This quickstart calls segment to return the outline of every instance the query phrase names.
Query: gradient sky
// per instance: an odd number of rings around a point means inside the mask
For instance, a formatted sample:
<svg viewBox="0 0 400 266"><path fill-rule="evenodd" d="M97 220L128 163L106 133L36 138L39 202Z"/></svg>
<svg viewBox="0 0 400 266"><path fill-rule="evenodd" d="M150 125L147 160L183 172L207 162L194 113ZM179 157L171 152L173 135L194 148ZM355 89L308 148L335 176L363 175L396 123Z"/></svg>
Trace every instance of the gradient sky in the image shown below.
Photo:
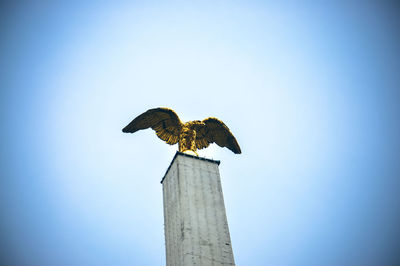
<svg viewBox="0 0 400 266"><path fill-rule="evenodd" d="M173 108L184 122L214 116L224 121L236 136L244 154L237 155L213 145L199 152L201 156L221 160L220 170L236 265L307 266L330 266L399 265L400 243L400 118L400 33L399 6L392 2L355 2L338 4L308 1L282 4L263 1L132 2L102 1L83 4L52 4L47 1L29 1L19 4L1 4L0 19L0 86L1 121L0 172L0 251L1 265L18 266L98 266L165 265L161 180L178 147L168 146L156 137L152 129L124 135L120 130L135 117L148 109L161 106Z"/></svg>

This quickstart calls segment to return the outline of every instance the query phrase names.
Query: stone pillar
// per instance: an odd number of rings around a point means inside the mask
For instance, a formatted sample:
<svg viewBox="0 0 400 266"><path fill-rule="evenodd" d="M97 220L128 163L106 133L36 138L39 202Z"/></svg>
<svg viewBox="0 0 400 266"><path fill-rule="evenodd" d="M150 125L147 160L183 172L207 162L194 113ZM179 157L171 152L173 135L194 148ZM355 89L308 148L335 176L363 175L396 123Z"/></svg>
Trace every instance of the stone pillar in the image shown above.
<svg viewBox="0 0 400 266"><path fill-rule="evenodd" d="M218 166L221 162L177 152L161 182L163 186L164 218L167 266L211 265L234 265L234 260L224 203Z"/></svg>

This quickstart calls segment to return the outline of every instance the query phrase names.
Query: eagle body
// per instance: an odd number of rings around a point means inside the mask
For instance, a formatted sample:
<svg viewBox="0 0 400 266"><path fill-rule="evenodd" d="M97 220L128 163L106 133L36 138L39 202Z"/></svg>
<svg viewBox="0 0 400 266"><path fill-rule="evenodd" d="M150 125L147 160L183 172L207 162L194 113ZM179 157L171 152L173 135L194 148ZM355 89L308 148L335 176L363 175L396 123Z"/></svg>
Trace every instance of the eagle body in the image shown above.
<svg viewBox="0 0 400 266"><path fill-rule="evenodd" d="M212 142L222 147L226 147L236 154L240 154L241 150L235 138L226 125L221 121L214 117L207 118L202 121L196 120L184 123L182 123L177 115L172 109L166 108L155 108L149 110L132 120L122 131L125 133L133 133L142 129L152 128L160 139L171 145L178 143L179 151L182 152L192 151L197 155L196 150L208 147Z"/></svg>

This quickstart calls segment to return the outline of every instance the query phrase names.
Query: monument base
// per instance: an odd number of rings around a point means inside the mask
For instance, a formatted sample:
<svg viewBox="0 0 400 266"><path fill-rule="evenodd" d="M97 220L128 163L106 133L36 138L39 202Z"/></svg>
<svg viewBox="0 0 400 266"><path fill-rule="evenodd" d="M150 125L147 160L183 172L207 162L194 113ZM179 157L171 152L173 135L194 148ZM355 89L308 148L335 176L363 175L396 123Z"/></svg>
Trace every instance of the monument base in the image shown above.
<svg viewBox="0 0 400 266"><path fill-rule="evenodd" d="M164 220L165 233L167 266L175 266L180 265L184 266L195 265L234 265L234 260L224 203L220 178L218 166L220 162L213 160L177 152L174 157L166 173L161 182L163 186Z"/></svg>

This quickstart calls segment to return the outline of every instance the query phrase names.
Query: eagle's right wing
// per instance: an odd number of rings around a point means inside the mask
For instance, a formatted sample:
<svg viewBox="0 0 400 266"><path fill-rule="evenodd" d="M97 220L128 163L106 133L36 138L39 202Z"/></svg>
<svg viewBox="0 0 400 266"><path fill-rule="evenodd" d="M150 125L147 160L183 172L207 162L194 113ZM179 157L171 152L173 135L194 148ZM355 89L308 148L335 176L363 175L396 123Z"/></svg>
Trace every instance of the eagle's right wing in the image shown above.
<svg viewBox="0 0 400 266"><path fill-rule="evenodd" d="M196 145L197 149L200 149L208 147L210 143L215 143L221 147L226 147L236 154L240 154L241 150L239 145L237 141L227 126L220 120L216 118L212 117L205 119L199 123L193 124L197 134L196 137Z"/></svg>
<svg viewBox="0 0 400 266"><path fill-rule="evenodd" d="M167 108L155 108L149 110L142 114L137 117L132 121L124 128L121 130L125 133L133 133L139 130L144 129L151 128L156 131L157 136L169 144L175 144L179 141L179 137L182 126L182 124L179 118L176 113L172 110Z"/></svg>

